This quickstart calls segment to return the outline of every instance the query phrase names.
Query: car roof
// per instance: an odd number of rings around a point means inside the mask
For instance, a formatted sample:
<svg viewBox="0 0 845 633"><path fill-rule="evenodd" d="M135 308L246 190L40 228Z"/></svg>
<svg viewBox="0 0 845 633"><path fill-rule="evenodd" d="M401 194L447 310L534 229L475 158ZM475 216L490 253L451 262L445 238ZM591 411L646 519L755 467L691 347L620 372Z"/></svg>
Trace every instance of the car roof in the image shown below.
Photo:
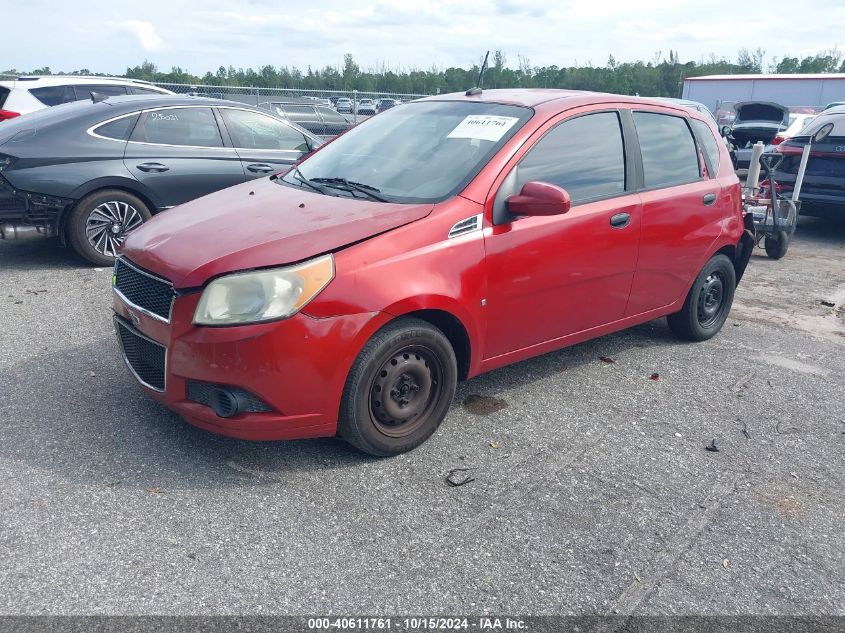
<svg viewBox="0 0 845 633"><path fill-rule="evenodd" d="M205 106L244 109L282 120L266 110L244 103L213 98L178 95L129 95L109 97L98 102L86 99L39 110L10 120L4 123L0 130L6 130L16 126L22 128L58 124L68 121L90 119L85 125L92 125L142 110L163 107ZM313 134L291 121L283 121L309 137L316 138Z"/></svg>
<svg viewBox="0 0 845 633"><path fill-rule="evenodd" d="M143 80L119 77L101 76L77 75L21 75L14 80L23 83L30 83L36 86L46 85L87 84L94 82L107 83L133 84L156 87L153 83Z"/></svg>
<svg viewBox="0 0 845 633"><path fill-rule="evenodd" d="M469 95L463 92L439 95L416 100L416 103L428 101L462 101L521 106L552 111L559 110L563 106L567 109L581 106L604 103L621 103L635 105L655 105L688 113L690 109L681 105L653 98L639 97L607 93L574 90L554 89L529 89L486 89L477 94Z"/></svg>

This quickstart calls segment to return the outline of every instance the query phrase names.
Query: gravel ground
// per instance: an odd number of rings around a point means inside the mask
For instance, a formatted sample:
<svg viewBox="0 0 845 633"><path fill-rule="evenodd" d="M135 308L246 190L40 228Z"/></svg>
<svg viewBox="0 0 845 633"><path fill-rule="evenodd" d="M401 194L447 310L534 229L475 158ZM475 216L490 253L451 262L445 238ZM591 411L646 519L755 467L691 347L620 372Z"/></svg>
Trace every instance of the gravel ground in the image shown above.
<svg viewBox="0 0 845 633"><path fill-rule="evenodd" d="M335 439L253 444L217 437L188 426L140 392L120 360L110 321L109 270L94 270L50 243L0 244L0 614L441 614L845 614L845 375L845 226L806 218L786 259L776 262L755 254L724 332L706 344L679 344L662 320L502 369L460 385L455 405L440 431L423 447L403 457L379 460L361 455ZM472 483L450 488L443 479L452 468L471 468ZM720 452L704 449L716 437Z"/></svg>

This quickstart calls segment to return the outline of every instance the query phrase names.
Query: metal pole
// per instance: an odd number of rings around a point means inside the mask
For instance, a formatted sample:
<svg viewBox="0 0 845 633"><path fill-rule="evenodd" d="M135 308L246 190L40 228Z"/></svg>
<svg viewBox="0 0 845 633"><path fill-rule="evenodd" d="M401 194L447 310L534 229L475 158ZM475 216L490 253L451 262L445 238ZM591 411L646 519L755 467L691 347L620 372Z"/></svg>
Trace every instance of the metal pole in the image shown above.
<svg viewBox="0 0 845 633"><path fill-rule="evenodd" d="M353 123L357 124L357 119L358 99L358 91L353 89Z"/></svg>

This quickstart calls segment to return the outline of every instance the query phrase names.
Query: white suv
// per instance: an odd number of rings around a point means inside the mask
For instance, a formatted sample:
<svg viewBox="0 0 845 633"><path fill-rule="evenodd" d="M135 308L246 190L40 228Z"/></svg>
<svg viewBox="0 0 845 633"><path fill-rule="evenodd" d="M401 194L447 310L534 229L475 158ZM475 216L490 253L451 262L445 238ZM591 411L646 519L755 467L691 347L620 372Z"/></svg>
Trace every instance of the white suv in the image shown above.
<svg viewBox="0 0 845 633"><path fill-rule="evenodd" d="M124 95L148 95L153 94L168 95L174 93L144 81L121 78L81 76L55 76L22 76L10 81L0 81L0 121L12 118L51 106L90 98L93 91L107 96Z"/></svg>

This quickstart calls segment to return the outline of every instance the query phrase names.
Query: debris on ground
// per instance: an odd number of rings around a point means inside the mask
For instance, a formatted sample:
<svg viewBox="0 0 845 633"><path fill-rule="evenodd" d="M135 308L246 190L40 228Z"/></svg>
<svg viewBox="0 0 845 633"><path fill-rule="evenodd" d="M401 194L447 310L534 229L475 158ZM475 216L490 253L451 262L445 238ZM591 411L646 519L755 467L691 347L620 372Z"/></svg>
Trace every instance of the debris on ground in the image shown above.
<svg viewBox="0 0 845 633"><path fill-rule="evenodd" d="M637 571L634 571L633 575L636 581L636 582L641 583L642 581Z"/></svg>
<svg viewBox="0 0 845 633"><path fill-rule="evenodd" d="M459 487L476 480L471 474L461 474L464 473L468 473L474 470L474 468L456 468L449 471L445 479L446 483L453 487Z"/></svg>
<svg viewBox="0 0 845 633"><path fill-rule="evenodd" d="M501 444L498 442L492 441L494 442L490 442L489 445L492 448L497 449L501 447Z"/></svg>
<svg viewBox="0 0 845 633"><path fill-rule="evenodd" d="M730 560L726 558L722 560L722 565L724 569L728 569L728 568L730 564Z"/></svg>
<svg viewBox="0 0 845 633"><path fill-rule="evenodd" d="M743 427L742 432L745 437L750 440L751 438L750 434L747 429L747 422L743 422Z"/></svg>
<svg viewBox="0 0 845 633"><path fill-rule="evenodd" d="M832 301L828 300L821 300L820 303L822 306L829 307L835 307L836 303Z"/></svg>
<svg viewBox="0 0 845 633"><path fill-rule="evenodd" d="M469 394L463 402L464 409L470 413L477 415L488 416L501 410L507 408L508 404L505 400L489 396L484 396L476 394Z"/></svg>
<svg viewBox="0 0 845 633"><path fill-rule="evenodd" d="M649 377L650 380L655 381L660 381L661 379L661 377L659 373L652 373Z"/></svg>
<svg viewBox="0 0 845 633"><path fill-rule="evenodd" d="M712 452L720 452L720 442L714 437L709 444L705 446L705 450Z"/></svg>
<svg viewBox="0 0 845 633"><path fill-rule="evenodd" d="M165 493L165 490L159 487L150 487L152 488L147 488L146 491L152 494L160 495Z"/></svg>
<svg viewBox="0 0 845 633"><path fill-rule="evenodd" d="M680 438L682 437L682 434L679 432L674 433L675 437Z"/></svg>
<svg viewBox="0 0 845 633"><path fill-rule="evenodd" d="M97 374L93 371L90 371L88 372L90 377L96 377Z"/></svg>
<svg viewBox="0 0 845 633"><path fill-rule="evenodd" d="M606 356L600 356L599 359L602 362L608 364L613 364L616 362L613 358Z"/></svg>

